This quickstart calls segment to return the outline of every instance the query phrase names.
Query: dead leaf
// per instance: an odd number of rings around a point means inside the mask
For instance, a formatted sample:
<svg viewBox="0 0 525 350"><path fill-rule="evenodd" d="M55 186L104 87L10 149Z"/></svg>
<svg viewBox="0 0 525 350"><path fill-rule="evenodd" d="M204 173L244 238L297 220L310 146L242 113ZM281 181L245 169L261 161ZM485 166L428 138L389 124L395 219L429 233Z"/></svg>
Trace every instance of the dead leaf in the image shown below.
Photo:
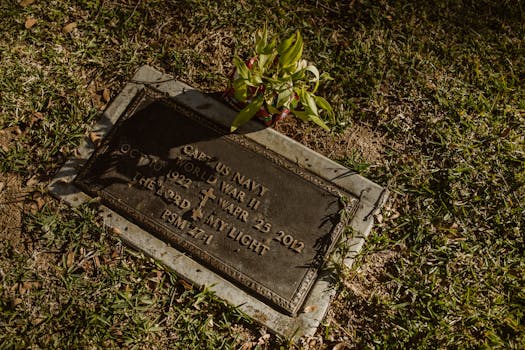
<svg viewBox="0 0 525 350"><path fill-rule="evenodd" d="M37 325L44 321L46 319L42 318L37 317L37 318L32 319L31 322L33 325Z"/></svg>
<svg viewBox="0 0 525 350"><path fill-rule="evenodd" d="M18 285L19 289L19 293L22 295L34 288L36 288L40 287L40 283L36 281L24 281L24 282Z"/></svg>
<svg viewBox="0 0 525 350"><path fill-rule="evenodd" d="M109 89L105 88L103 91L102 96L104 100L106 103L110 101L110 93Z"/></svg>
<svg viewBox="0 0 525 350"><path fill-rule="evenodd" d="M191 290L193 287L190 283L182 279L180 279L180 282L186 290Z"/></svg>
<svg viewBox="0 0 525 350"><path fill-rule="evenodd" d="M2 192L4 190L5 186L5 182L1 181L0 184L0 192Z"/></svg>
<svg viewBox="0 0 525 350"><path fill-rule="evenodd" d="M258 339L258 345L263 345L270 339L270 335L271 334L267 333L263 335Z"/></svg>
<svg viewBox="0 0 525 350"><path fill-rule="evenodd" d="M312 348L316 345L317 341L315 338L313 338L308 341L308 346Z"/></svg>
<svg viewBox="0 0 525 350"><path fill-rule="evenodd" d="M66 261L66 265L68 268L72 266L74 262L75 257L75 253L74 251L70 251L67 256Z"/></svg>
<svg viewBox="0 0 525 350"><path fill-rule="evenodd" d="M253 347L257 345L257 343L256 342L248 341L249 342L245 342L241 347L240 350L251 350Z"/></svg>
<svg viewBox="0 0 525 350"><path fill-rule="evenodd" d="M113 234L117 235L121 234L121 230L116 227L113 227L111 230Z"/></svg>
<svg viewBox="0 0 525 350"><path fill-rule="evenodd" d="M36 121L37 120L42 120L44 117L42 113L40 112L34 112L32 115L32 119Z"/></svg>
<svg viewBox="0 0 525 350"><path fill-rule="evenodd" d="M33 18L30 17L26 19L25 24L25 28L28 29L32 28L37 22L37 20Z"/></svg>
<svg viewBox="0 0 525 350"><path fill-rule="evenodd" d="M101 137L96 133L94 132L90 132L89 134L89 138L91 141L95 146L96 147L98 147L101 141Z"/></svg>
<svg viewBox="0 0 525 350"><path fill-rule="evenodd" d="M25 7L26 7L34 3L36 1L34 0L23 0L20 2L20 6Z"/></svg>
<svg viewBox="0 0 525 350"><path fill-rule="evenodd" d="M39 211L42 210L42 209L45 204L45 202L43 198L40 197L35 200L35 201L37 205L37 207Z"/></svg>
<svg viewBox="0 0 525 350"><path fill-rule="evenodd" d="M28 187L32 187L39 183L38 177L37 175L33 175L26 183L27 188Z"/></svg>
<svg viewBox="0 0 525 350"><path fill-rule="evenodd" d="M315 305L308 305L310 306L306 306L303 311L305 312L303 313L308 313L313 312L317 310L317 306Z"/></svg>
<svg viewBox="0 0 525 350"><path fill-rule="evenodd" d="M398 218L400 215L401 214L397 211L394 211L389 218L390 220L394 220Z"/></svg>
<svg viewBox="0 0 525 350"><path fill-rule="evenodd" d="M75 22L71 22L63 27L62 30L64 33L68 33L72 32L76 27L77 29L77 23Z"/></svg>
<svg viewBox="0 0 525 350"><path fill-rule="evenodd" d="M98 256L95 256L94 259L94 264L97 269L99 269L101 265L100 262L100 260Z"/></svg>
<svg viewBox="0 0 525 350"><path fill-rule="evenodd" d="M346 343L341 342L337 344L331 349L334 350L343 350L347 348L347 347Z"/></svg>

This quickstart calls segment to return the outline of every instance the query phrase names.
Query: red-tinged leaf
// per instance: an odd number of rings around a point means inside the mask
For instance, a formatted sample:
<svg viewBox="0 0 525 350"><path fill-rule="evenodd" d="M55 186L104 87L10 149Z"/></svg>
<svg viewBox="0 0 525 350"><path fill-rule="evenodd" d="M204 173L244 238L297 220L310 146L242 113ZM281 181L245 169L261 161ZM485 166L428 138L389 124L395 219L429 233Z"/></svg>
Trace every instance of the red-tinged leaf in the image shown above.
<svg viewBox="0 0 525 350"><path fill-rule="evenodd" d="M257 59L257 57L253 57L251 58L245 62L246 65L249 70L251 70L253 67L253 65Z"/></svg>

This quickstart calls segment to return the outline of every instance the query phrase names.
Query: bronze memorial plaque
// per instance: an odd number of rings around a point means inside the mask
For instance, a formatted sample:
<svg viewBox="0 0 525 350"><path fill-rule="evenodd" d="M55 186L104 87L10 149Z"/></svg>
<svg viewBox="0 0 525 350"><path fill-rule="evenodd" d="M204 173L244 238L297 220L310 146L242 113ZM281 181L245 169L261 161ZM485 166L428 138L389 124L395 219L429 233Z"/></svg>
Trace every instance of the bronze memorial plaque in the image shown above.
<svg viewBox="0 0 525 350"><path fill-rule="evenodd" d="M331 183L299 167L285 158L238 134L230 134L201 115L171 99L161 98L156 92L146 89L135 98L79 173L75 181L78 186L91 195L100 197L107 206L144 228L280 311L290 315L297 314L323 263L345 226L342 218L351 217L359 200Z"/></svg>

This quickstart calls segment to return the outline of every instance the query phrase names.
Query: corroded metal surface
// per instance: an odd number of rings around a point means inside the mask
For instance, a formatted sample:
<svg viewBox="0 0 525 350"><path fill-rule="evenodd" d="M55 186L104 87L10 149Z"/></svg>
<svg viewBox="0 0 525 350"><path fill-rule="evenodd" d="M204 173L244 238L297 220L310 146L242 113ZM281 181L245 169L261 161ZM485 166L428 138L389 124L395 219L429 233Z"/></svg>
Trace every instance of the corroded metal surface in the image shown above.
<svg viewBox="0 0 525 350"><path fill-rule="evenodd" d="M160 96L152 89L145 89L134 100L77 176L75 183L85 191L100 198L111 208L142 226L166 242L172 244L256 296L292 316L297 313L317 276L320 267L340 235L345 223L341 221L340 211L345 210L349 220L358 203L356 198L325 180L308 172L286 159L241 135L229 134L197 113Z"/></svg>

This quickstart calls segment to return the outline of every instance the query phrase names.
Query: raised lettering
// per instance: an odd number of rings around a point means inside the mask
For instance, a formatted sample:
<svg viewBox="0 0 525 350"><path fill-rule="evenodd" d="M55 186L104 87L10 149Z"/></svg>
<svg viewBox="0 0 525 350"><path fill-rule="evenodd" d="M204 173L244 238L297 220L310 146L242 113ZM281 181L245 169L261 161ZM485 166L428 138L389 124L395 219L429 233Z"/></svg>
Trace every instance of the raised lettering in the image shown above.
<svg viewBox="0 0 525 350"><path fill-rule="evenodd" d="M223 199L224 198L218 198L218 202L220 207L226 212L240 220L244 222L247 222L249 216L248 212L237 206L235 204Z"/></svg>
<svg viewBox="0 0 525 350"><path fill-rule="evenodd" d="M205 181L209 184L214 184L216 183L218 179L213 175L209 175L207 180Z"/></svg>
<svg viewBox="0 0 525 350"><path fill-rule="evenodd" d="M123 155L124 154L128 153L131 149L131 146L128 144L123 144L122 146L121 144L120 151Z"/></svg>
<svg viewBox="0 0 525 350"><path fill-rule="evenodd" d="M248 207L252 209L257 210L260 204L260 201L259 201L254 198L253 197L247 205Z"/></svg>
<svg viewBox="0 0 525 350"><path fill-rule="evenodd" d="M248 220L248 214L249 216L248 212L243 210L241 214L239 215L238 219L244 222L247 222Z"/></svg>
<svg viewBox="0 0 525 350"><path fill-rule="evenodd" d="M195 238L199 238L201 235L205 233L205 231L197 227L193 227L190 231L187 232L187 234Z"/></svg>
<svg viewBox="0 0 525 350"><path fill-rule="evenodd" d="M218 199L219 205L222 209L226 210L227 207L231 205L232 204L228 201L223 199L224 198L220 198Z"/></svg>
<svg viewBox="0 0 525 350"><path fill-rule="evenodd" d="M240 242L243 246L247 246L248 245L252 242L253 238L252 237L248 235L244 235L241 239Z"/></svg>
<svg viewBox="0 0 525 350"><path fill-rule="evenodd" d="M245 193L234 186L224 181L222 181L220 189L224 193L239 201L240 202L244 202L245 197Z"/></svg>
<svg viewBox="0 0 525 350"><path fill-rule="evenodd" d="M238 172L236 172L233 177L232 180L247 189L254 192L258 192L258 196L263 196L268 190L269 189L261 184L256 183L253 179L248 178Z"/></svg>
<svg viewBox="0 0 525 350"><path fill-rule="evenodd" d="M194 147L191 145L185 145L182 150L182 151L185 155L189 156L194 159L200 161L208 161L212 159L212 157L201 151L196 147Z"/></svg>
<svg viewBox="0 0 525 350"><path fill-rule="evenodd" d="M258 249L262 244L262 243L254 239L250 244L248 248L254 251L255 253Z"/></svg>
<svg viewBox="0 0 525 350"><path fill-rule="evenodd" d="M232 170L224 164L220 162L218 162L215 167L215 170L221 175L226 176L230 174L230 170Z"/></svg>
<svg viewBox="0 0 525 350"><path fill-rule="evenodd" d="M175 161L175 165L178 167L183 167L188 161L188 160L181 158L176 158Z"/></svg>
<svg viewBox="0 0 525 350"><path fill-rule="evenodd" d="M188 223L187 221L175 213L171 212L169 209L165 209L165 211L161 214L161 218L165 221L171 224L177 228L181 230L185 229Z"/></svg>
<svg viewBox="0 0 525 350"><path fill-rule="evenodd" d="M227 236L230 238L234 239L235 237L235 233L237 230L235 227L231 227L230 231Z"/></svg>
<svg viewBox="0 0 525 350"><path fill-rule="evenodd" d="M183 167L183 168L186 172L190 173L194 170L195 166L194 164L190 162L186 162Z"/></svg>
<svg viewBox="0 0 525 350"><path fill-rule="evenodd" d="M217 217L213 215L211 213L205 221L205 224L209 225L210 227L214 228L219 231L222 232L229 224L218 217Z"/></svg>
<svg viewBox="0 0 525 350"><path fill-rule="evenodd" d="M140 153L135 149L131 149L129 153L131 159L132 158L136 158L140 156Z"/></svg>
<svg viewBox="0 0 525 350"><path fill-rule="evenodd" d="M260 252L257 253L262 256L263 255L270 249L269 247L265 245L261 245L261 249L262 248Z"/></svg>

